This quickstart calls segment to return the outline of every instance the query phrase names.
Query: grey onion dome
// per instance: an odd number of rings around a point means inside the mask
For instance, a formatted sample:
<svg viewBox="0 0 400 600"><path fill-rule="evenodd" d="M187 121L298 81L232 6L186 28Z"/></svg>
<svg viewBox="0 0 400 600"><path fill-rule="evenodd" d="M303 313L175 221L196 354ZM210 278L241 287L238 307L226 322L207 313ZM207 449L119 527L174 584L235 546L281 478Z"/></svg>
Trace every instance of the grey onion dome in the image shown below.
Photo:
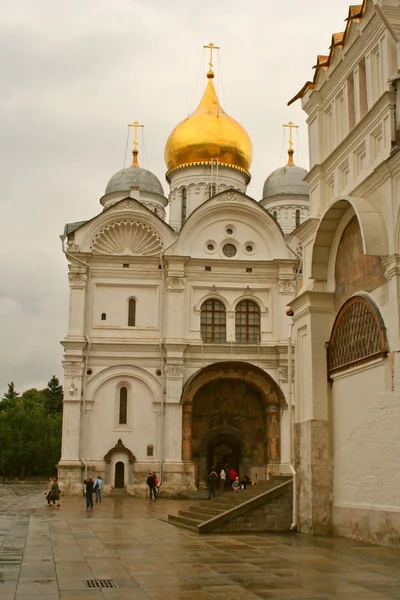
<svg viewBox="0 0 400 600"><path fill-rule="evenodd" d="M164 196L164 192L161 184L158 178L151 172L138 166L131 166L121 170L112 176L106 187L105 194L108 194L114 192L126 192L130 191L132 187L138 187L141 192L146 192L159 195Z"/></svg>
<svg viewBox="0 0 400 600"><path fill-rule="evenodd" d="M264 183L263 192L263 199L283 195L300 195L309 196L308 184L303 180L307 172L307 170L294 165L287 165L277 169L271 173Z"/></svg>

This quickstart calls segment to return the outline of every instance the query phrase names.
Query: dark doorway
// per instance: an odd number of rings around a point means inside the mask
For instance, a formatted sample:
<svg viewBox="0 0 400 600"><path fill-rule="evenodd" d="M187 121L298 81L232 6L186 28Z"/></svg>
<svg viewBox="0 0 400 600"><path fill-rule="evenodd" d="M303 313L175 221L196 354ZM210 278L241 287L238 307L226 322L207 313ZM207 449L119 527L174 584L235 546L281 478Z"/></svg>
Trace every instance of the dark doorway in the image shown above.
<svg viewBox="0 0 400 600"><path fill-rule="evenodd" d="M124 473L125 467L123 462L117 462L115 466L115 488L124 488Z"/></svg>
<svg viewBox="0 0 400 600"><path fill-rule="evenodd" d="M221 434L216 436L209 442L207 450L207 463L208 471L209 473L213 465L214 466L219 469L227 463L229 467L239 471L241 456L241 445L240 441L231 435L227 434Z"/></svg>

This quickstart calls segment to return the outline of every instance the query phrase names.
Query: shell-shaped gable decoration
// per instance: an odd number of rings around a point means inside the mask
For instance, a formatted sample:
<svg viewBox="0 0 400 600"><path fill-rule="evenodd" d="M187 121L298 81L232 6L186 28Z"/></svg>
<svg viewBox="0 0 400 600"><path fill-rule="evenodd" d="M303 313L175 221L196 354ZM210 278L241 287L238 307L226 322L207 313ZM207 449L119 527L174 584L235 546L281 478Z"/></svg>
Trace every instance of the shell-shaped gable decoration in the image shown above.
<svg viewBox="0 0 400 600"><path fill-rule="evenodd" d="M133 221L120 221L107 226L96 235L91 245L92 253L114 255L151 256L159 254L163 247L162 241L155 231L146 225Z"/></svg>

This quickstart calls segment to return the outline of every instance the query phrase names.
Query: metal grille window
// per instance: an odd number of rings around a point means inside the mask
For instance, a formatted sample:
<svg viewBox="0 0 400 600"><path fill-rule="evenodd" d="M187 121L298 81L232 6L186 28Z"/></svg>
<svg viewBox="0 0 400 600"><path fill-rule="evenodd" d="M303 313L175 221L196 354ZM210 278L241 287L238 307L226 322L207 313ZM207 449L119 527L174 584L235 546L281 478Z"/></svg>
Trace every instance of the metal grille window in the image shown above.
<svg viewBox="0 0 400 600"><path fill-rule="evenodd" d="M130 300L129 298L128 311L128 326L135 326L136 322L136 300L132 298Z"/></svg>
<svg viewBox="0 0 400 600"><path fill-rule="evenodd" d="M219 300L211 299L203 303L201 310L201 337L204 343L222 343L226 342L226 313L225 306Z"/></svg>
<svg viewBox="0 0 400 600"><path fill-rule="evenodd" d="M209 198L213 197L216 193L216 185L214 184L209 184L208 189L209 194Z"/></svg>
<svg viewBox="0 0 400 600"><path fill-rule="evenodd" d="M181 191L181 219L182 225L184 224L186 220L187 210L187 190L184 186Z"/></svg>
<svg viewBox="0 0 400 600"><path fill-rule="evenodd" d="M236 343L243 343L254 344L259 342L260 336L260 308L255 302L248 300L243 300L236 306L235 323L235 327Z"/></svg>
<svg viewBox="0 0 400 600"><path fill-rule="evenodd" d="M296 209L295 214L295 224L296 228L299 227L300 223L300 210L298 209Z"/></svg>
<svg viewBox="0 0 400 600"><path fill-rule="evenodd" d="M121 387L120 391L119 408L119 424L127 424L127 388L125 387Z"/></svg>
<svg viewBox="0 0 400 600"><path fill-rule="evenodd" d="M358 295L347 300L341 308L335 320L330 339L328 354L328 367L330 375L367 362L386 355L389 351L384 323L377 306L368 298Z"/></svg>

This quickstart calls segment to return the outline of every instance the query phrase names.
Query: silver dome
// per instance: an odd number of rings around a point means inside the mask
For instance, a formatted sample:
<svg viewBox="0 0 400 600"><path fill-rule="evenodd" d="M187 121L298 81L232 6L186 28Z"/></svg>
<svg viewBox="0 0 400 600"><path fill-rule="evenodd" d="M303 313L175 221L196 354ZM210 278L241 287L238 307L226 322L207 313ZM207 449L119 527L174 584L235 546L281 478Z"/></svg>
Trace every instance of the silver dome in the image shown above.
<svg viewBox="0 0 400 600"><path fill-rule="evenodd" d="M287 165L272 172L266 180L263 189L263 199L266 198L282 195L304 195L309 196L308 184L303 180L308 171L298 166Z"/></svg>
<svg viewBox="0 0 400 600"><path fill-rule="evenodd" d="M141 192L147 192L164 196L164 192L161 184L157 177L154 174L147 170L136 166L132 166L121 170L114 174L108 183L105 192L107 194L114 192L126 192L130 191L132 187L138 187Z"/></svg>

